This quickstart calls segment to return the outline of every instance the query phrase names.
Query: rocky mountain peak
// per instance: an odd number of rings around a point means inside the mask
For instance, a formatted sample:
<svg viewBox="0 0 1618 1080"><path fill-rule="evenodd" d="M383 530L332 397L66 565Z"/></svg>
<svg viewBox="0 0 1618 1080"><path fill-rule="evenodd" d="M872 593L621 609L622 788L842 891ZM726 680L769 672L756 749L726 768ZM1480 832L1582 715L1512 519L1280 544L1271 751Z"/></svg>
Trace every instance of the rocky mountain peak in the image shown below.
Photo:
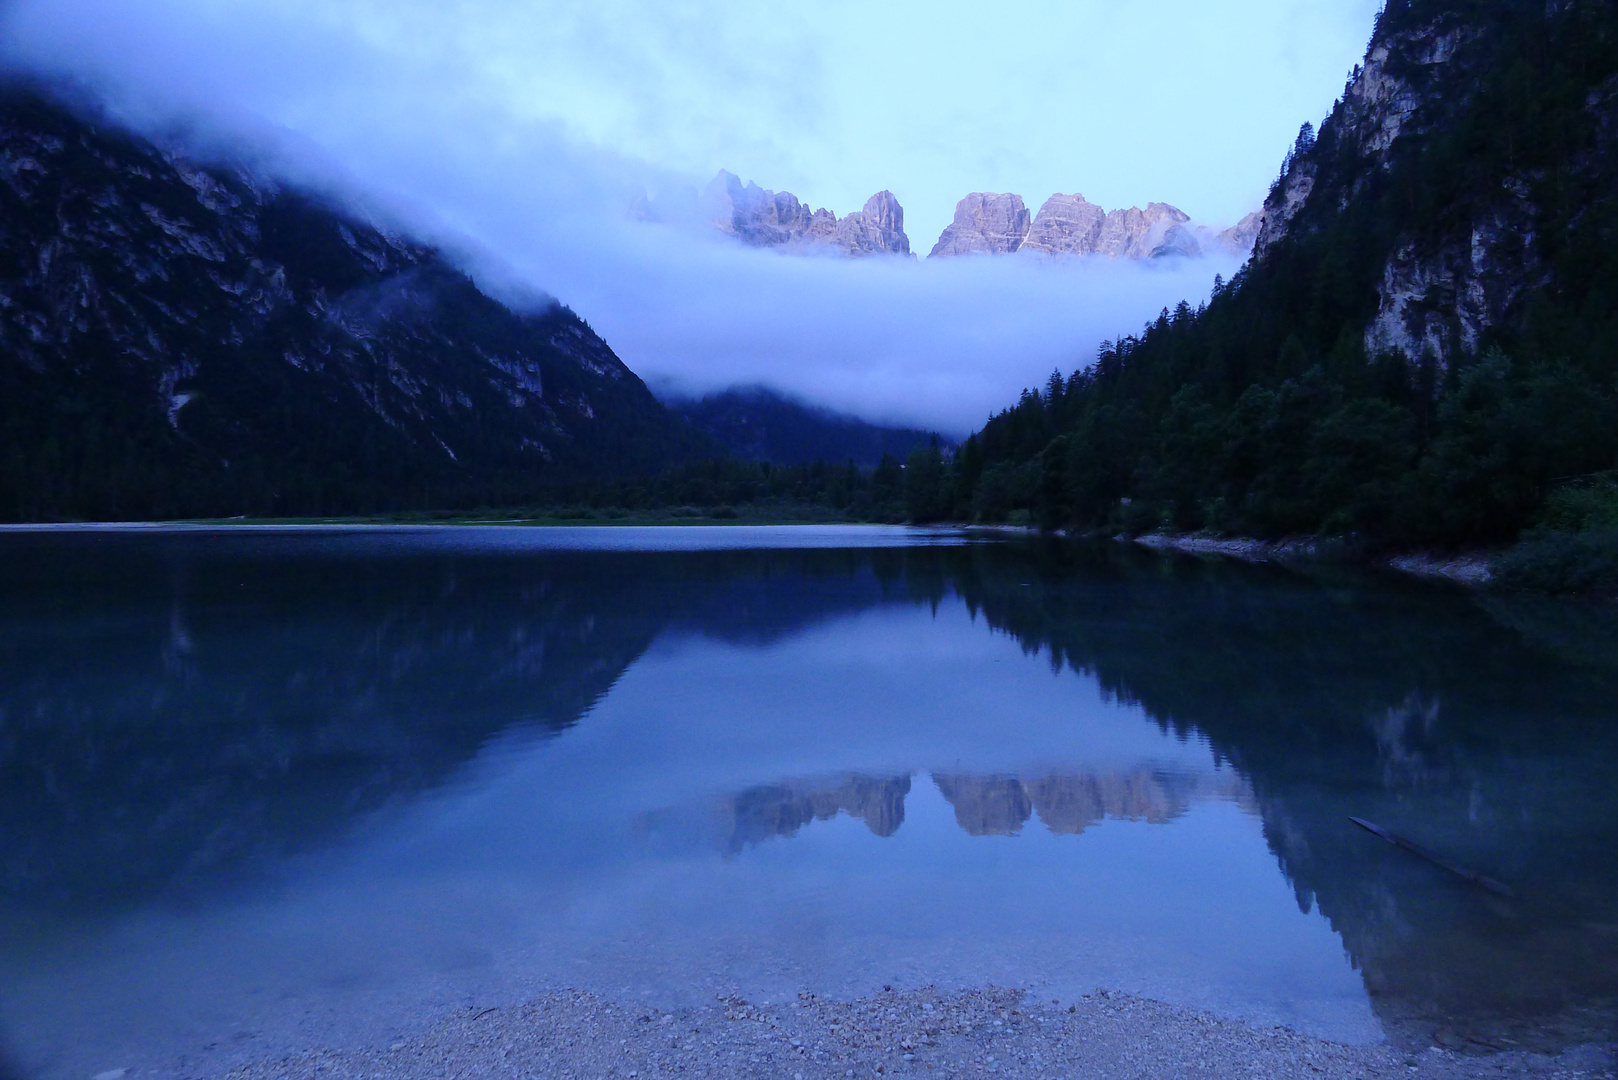
<svg viewBox="0 0 1618 1080"><path fill-rule="evenodd" d="M968 195L958 203L952 223L946 227L928 257L954 256L980 253L991 254L1010 254L1020 249L1031 228L1030 215L1020 195L976 192Z"/></svg>
<svg viewBox="0 0 1618 1080"><path fill-rule="evenodd" d="M911 255L909 240L904 230L904 209L890 191L882 190L868 199L861 211L849 215L837 222L833 235L833 245L850 255L887 254Z"/></svg>
<svg viewBox="0 0 1618 1080"><path fill-rule="evenodd" d="M953 218L929 253L929 258L980 254L1009 255L1025 250L1044 255L1103 255L1115 258L1146 259L1174 256L1193 257L1219 252L1243 256L1251 250L1263 220L1255 212L1230 229L1219 231L1194 223L1184 211L1164 202L1107 211L1078 193L1051 195L1034 216L1017 193L973 192L958 202ZM749 245L801 254L838 253L847 256L912 255L904 226L904 209L890 190L876 193L860 209L840 219L828 209L812 209L790 192L775 192L722 169L701 193L699 219ZM656 212L641 207L639 215L657 220Z"/></svg>
<svg viewBox="0 0 1618 1080"><path fill-rule="evenodd" d="M1028 250L1051 254L1096 251L1107 217L1105 210L1087 201L1082 194L1063 195L1059 193L1053 195L1042 205L1022 246Z"/></svg>
<svg viewBox="0 0 1618 1080"><path fill-rule="evenodd" d="M752 246L777 246L801 237L808 231L815 215L790 192L776 192L761 188L754 182L743 183L739 177L722 169L703 191L702 199L714 227L732 234Z"/></svg>
<svg viewBox="0 0 1618 1080"><path fill-rule="evenodd" d="M1194 224L1186 213L1166 203L1152 202L1143 210L1137 207L1107 211L1078 194L1053 194L1031 220L1020 196L1011 194L972 193L959 202L953 222L944 231L929 257L975 254L1011 254L1022 250L1047 255L1102 255L1115 258L1145 259L1172 256L1196 257L1218 249L1240 255L1250 250L1258 227L1258 215L1251 215L1233 228L1220 232Z"/></svg>
<svg viewBox="0 0 1618 1080"><path fill-rule="evenodd" d="M870 197L862 209L840 219L826 208L812 210L789 192L774 193L722 169L704 190L701 199L708 220L715 228L734 236L750 246L776 248L807 254L825 250L854 257L894 254L904 256L912 254L904 226L904 210L894 195L886 189Z"/></svg>

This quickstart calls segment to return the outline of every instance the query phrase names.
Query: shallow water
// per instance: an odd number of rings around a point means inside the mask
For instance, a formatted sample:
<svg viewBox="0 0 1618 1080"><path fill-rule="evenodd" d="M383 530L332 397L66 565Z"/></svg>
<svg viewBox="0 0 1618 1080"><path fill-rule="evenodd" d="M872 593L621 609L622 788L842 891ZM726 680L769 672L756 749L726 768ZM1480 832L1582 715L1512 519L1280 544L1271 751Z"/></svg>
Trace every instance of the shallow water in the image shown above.
<svg viewBox="0 0 1618 1080"><path fill-rule="evenodd" d="M458 1006L491 1007L564 985L669 1005L737 991L759 1001L807 990L853 996L887 985L1024 986L1050 999L1115 988L1337 1039L1547 1048L1611 1036L1618 981L1618 630L1608 609L1478 599L1455 591L1351 576L1321 578L1139 553L905 530L820 527L800 529L345 529L10 532L0 538L0 1029L16 1058L47 1076L86 1077L111 1068L208 1070L304 1044L385 1041ZM1509 886L1503 898L1355 828L1347 817L1365 817Z"/></svg>

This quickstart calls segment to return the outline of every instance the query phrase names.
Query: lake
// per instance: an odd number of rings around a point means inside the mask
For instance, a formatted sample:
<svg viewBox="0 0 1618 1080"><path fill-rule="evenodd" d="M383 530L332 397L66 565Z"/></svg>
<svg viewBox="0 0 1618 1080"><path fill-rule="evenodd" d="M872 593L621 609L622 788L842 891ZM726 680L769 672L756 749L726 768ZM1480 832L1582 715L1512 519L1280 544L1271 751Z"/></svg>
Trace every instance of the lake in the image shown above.
<svg viewBox="0 0 1618 1080"><path fill-rule="evenodd" d="M1613 1036L1618 994L1618 618L1610 608L1486 595L1345 571L1297 572L1066 542L899 528L199 528L0 532L0 1044L43 1076L86 1078L113 1068L210 1071L300 1045L374 1042L419 1029L449 1008L507 1005L556 986L663 1004L813 992L854 997L888 986L1018 986L1059 1001L1110 988L1343 1041L1550 1049ZM1355 826L1362 817L1505 889L1497 892Z"/></svg>

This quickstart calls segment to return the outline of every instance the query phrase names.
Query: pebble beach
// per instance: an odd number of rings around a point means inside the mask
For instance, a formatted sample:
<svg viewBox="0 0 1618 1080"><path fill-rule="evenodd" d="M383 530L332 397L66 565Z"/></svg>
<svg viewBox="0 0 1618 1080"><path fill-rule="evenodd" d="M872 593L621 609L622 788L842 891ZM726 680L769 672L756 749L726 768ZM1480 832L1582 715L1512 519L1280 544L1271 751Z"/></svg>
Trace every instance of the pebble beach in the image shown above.
<svg viewBox="0 0 1618 1080"><path fill-rule="evenodd" d="M419 1080L462 1077L631 1078L699 1077L840 1080L897 1077L1008 1078L1039 1080L1103 1078L1395 1078L1415 1080L1485 1077L1613 1077L1613 1047L1590 1043L1555 1056L1379 1045L1352 1047L1308 1037L1281 1027L1257 1027L1124 994L1098 992L1066 1005L1034 999L1022 991L992 989L965 992L889 991L846 1003L808 995L769 1004L731 996L699 1009L665 1011L621 1004L584 992L553 992L516 1008L467 1009L445 1017L418 1035L369 1048L309 1051L265 1060L221 1074L233 1080L295 1080L338 1077Z"/></svg>

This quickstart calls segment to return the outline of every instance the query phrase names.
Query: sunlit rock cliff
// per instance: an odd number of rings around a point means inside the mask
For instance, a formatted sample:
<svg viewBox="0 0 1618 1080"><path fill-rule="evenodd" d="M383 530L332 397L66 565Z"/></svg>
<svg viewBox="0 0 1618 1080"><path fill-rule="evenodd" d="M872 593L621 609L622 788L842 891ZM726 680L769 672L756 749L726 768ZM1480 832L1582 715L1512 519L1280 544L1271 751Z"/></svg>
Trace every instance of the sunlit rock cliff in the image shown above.
<svg viewBox="0 0 1618 1080"><path fill-rule="evenodd" d="M1020 196L1014 194L980 193L969 194L957 204L953 221L945 229L928 256L933 257L975 254L1010 254L1020 249L1030 231L1030 216Z"/></svg>
<svg viewBox="0 0 1618 1080"><path fill-rule="evenodd" d="M1252 247L1260 218L1253 213L1236 226L1220 232L1195 224L1186 213L1165 203L1151 202L1144 211L1136 207L1108 211L1086 200L1082 194L1055 194L1045 201L1037 215L1031 216L1019 194L980 193L969 194L958 203L952 223L944 231L928 257L980 254L1003 255L1023 251L1052 255L1102 255L1115 258L1149 259L1171 256L1195 257L1218 252L1244 256Z"/></svg>
<svg viewBox="0 0 1618 1080"><path fill-rule="evenodd" d="M1185 212L1162 202L1108 212L1077 194L1053 194L1034 215L1018 194L974 192L958 202L953 218L929 253L929 257L1013 254L1023 250L1048 255L1102 255L1118 258L1146 259L1170 256L1196 257L1216 253L1244 256L1252 249L1261 217L1251 213L1234 227L1220 231L1193 222ZM768 190L722 170L698 197L697 218L751 246L804 254L835 253L851 256L912 254L904 227L904 210L890 191L874 194L862 209L840 219L826 208L812 210L791 193ZM683 209L664 207L645 200L631 211L642 220L681 220L692 212L688 200Z"/></svg>
<svg viewBox="0 0 1618 1080"><path fill-rule="evenodd" d="M807 253L822 251L852 256L889 255L910 256L910 244L904 229L904 210L892 193L884 190L869 198L862 209L840 218L825 208L812 210L789 192L773 192L722 170L702 193L702 206L713 226L752 246L776 248Z"/></svg>

